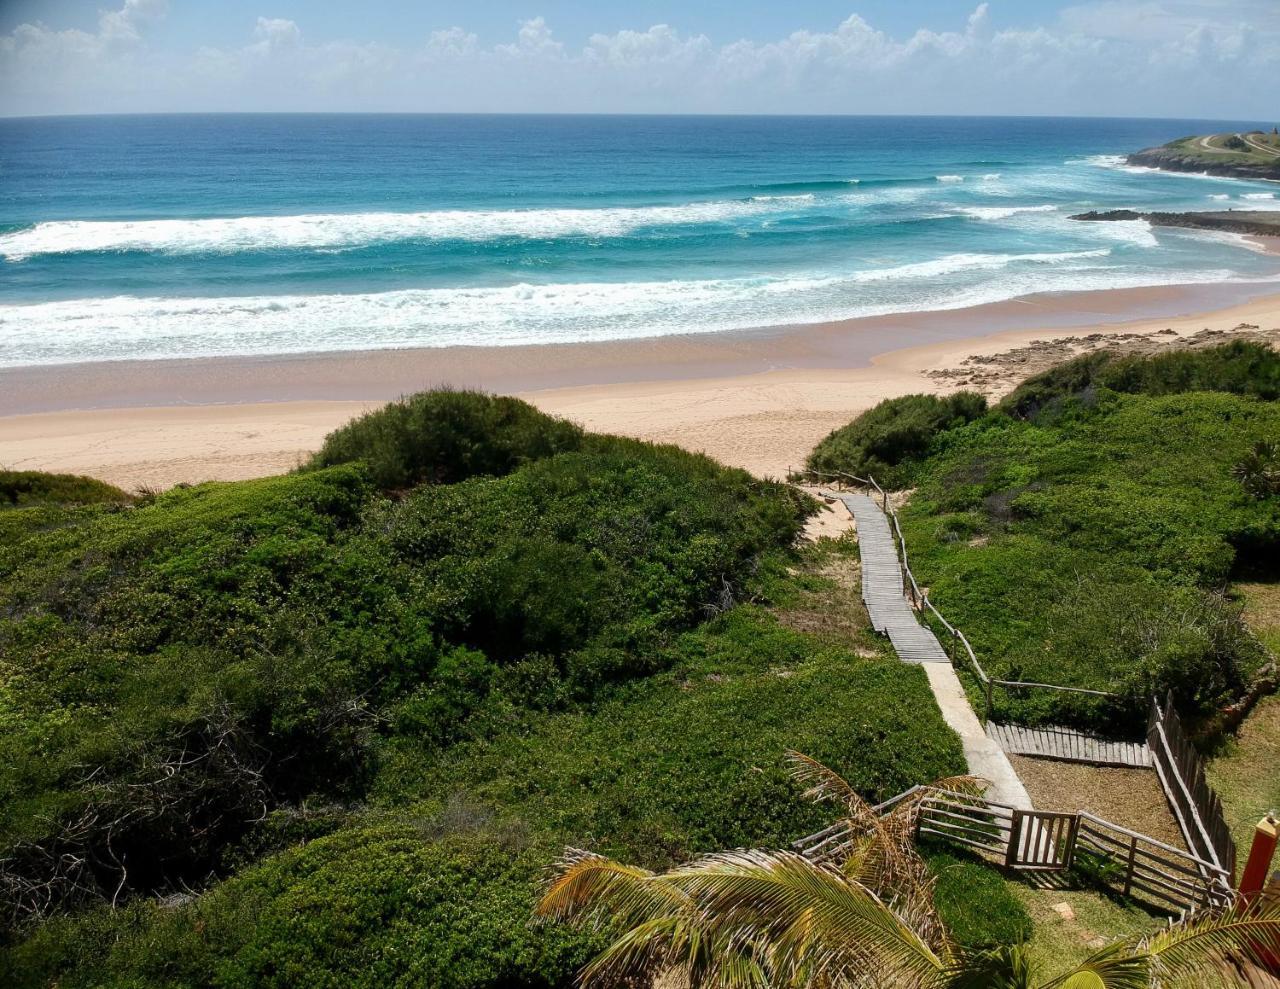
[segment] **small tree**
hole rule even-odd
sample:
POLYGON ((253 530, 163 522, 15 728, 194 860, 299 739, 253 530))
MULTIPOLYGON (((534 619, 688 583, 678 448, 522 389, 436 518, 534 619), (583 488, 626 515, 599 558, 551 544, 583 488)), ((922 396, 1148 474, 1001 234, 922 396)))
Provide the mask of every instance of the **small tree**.
POLYGON ((1263 441, 1256 444, 1250 452, 1232 468, 1232 474, 1253 497, 1260 499, 1280 494, 1280 444, 1273 442, 1263 441))

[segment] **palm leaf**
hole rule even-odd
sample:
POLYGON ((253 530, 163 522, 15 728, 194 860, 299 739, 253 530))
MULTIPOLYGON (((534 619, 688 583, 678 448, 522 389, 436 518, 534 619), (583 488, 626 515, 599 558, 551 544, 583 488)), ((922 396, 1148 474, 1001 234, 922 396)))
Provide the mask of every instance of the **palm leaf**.
POLYGON ((1280 902, 1265 899, 1250 905, 1240 903, 1227 910, 1214 912, 1202 911, 1144 940, 1138 948, 1150 957, 1153 973, 1163 985, 1199 985, 1211 978, 1218 982, 1224 980, 1229 960, 1237 957, 1260 963, 1262 951, 1280 954, 1280 902))
POLYGON ((654 881, 655 877, 651 871, 622 864, 594 853, 569 847, 555 867, 553 877, 547 884, 534 912, 540 916, 561 919, 590 919, 598 921, 605 917, 624 926, 635 926, 657 917, 665 917, 692 908, 686 898, 668 885, 654 881))
POLYGON ((1122 941, 1117 941, 1096 952, 1075 968, 1045 984, 1041 989, 1147 989, 1151 986, 1149 957, 1142 952, 1135 952, 1133 944, 1122 941))
POLYGON ((804 798, 818 802, 830 800, 837 802, 846 809, 847 816, 861 820, 869 816, 874 817, 874 810, 843 777, 822 763, 800 752, 788 749, 784 755, 790 765, 792 778, 808 788, 801 794, 804 798))
POLYGON ((944 962, 904 920, 870 890, 833 868, 813 864, 799 855, 748 850, 710 856, 665 876, 692 899, 714 932, 731 938, 753 937, 768 945, 768 966, 779 983, 917 986, 935 985, 944 969, 944 962))

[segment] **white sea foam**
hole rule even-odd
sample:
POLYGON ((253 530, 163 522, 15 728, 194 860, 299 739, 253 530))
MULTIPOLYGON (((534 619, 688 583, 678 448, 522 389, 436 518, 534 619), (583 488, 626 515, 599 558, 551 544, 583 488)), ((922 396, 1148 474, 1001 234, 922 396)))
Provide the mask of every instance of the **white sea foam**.
POLYGON ((1001 179, 1001 173, 987 173, 982 176, 983 181, 993 181, 1001 179))
POLYGON ((1228 200, 1231 198, 1229 194, 1211 194, 1207 197, 1212 200, 1228 200))
POLYGON ((1275 192, 1256 192, 1254 193, 1243 193, 1241 196, 1242 199, 1251 200, 1272 200, 1276 198, 1275 192))
POLYGON ((979 219, 988 220, 1000 220, 1019 214, 1053 212, 1057 210, 1057 206, 1050 204, 1032 206, 985 207, 979 206, 957 207, 956 212, 979 219))
POLYGON ((647 227, 727 222, 780 208, 760 199, 642 207, 538 209, 522 210, 449 210, 409 213, 384 212, 226 218, 113 221, 60 220, 47 222, 0 236, 0 254, 12 261, 45 254, 135 251, 174 253, 229 253, 254 250, 344 248, 397 241, 440 240, 545 239, 576 236, 605 237, 622 236, 647 227))
POLYGON ((1110 221, 1078 224, 1085 229, 1079 232, 1087 232, 1092 235, 1103 239, 1122 242, 1126 244, 1147 248, 1159 246, 1159 242, 1149 221, 1142 219, 1132 220, 1110 221))
POLYGON ((860 271, 849 276, 852 281, 859 282, 891 281, 920 278, 925 279, 935 278, 968 270, 990 270, 1003 268, 1020 262, 1036 264, 1057 264, 1080 259, 1105 257, 1111 252, 1108 248, 1090 250, 1049 253, 1002 254, 956 253, 932 260, 879 269, 860 271))
POLYGON ((1069 165, 1083 163, 1105 168, 1119 168, 1125 166, 1126 160, 1124 156, 1111 154, 1090 155, 1082 159, 1070 159, 1065 163, 1069 165))
POLYGON ((1135 174, 1158 174, 1164 176, 1216 181, 1214 182, 1235 181, 1205 172, 1190 172, 1161 169, 1149 166, 1133 165, 1128 164, 1126 158, 1120 155, 1094 155, 1081 159, 1073 159, 1066 161, 1067 165, 1083 164, 1135 174))
POLYGON ((964 176, 952 174, 935 175, 936 181, 943 183, 960 183, 964 181, 964 176))
POLYGON ((377 293, 206 298, 142 298, 128 296, 0 306, 0 367, 82 361, 470 345, 505 345, 635 338, 972 306, 1046 291, 1073 291, 1236 280, 1232 271, 1170 272, 1109 266, 1102 249, 1046 254, 962 254, 870 271, 767 277, 621 283, 521 284, 501 287, 405 290, 377 293), (1000 271, 999 277, 981 277, 982 271, 1000 271))

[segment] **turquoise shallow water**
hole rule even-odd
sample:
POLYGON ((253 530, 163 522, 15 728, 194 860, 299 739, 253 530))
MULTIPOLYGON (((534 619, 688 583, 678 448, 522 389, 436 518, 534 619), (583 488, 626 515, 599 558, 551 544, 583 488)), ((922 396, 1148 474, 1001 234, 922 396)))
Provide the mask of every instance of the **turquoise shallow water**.
POLYGON ((1144 222, 1087 224, 1067 220, 1069 213, 1095 208, 1181 209, 1278 207, 1274 184, 1157 173, 1123 166, 1122 153, 1190 133, 1249 126, 1248 122, 946 118, 800 118, 213 115, 0 120, 0 366, 115 359, 300 352, 383 347, 579 341, 720 330, 979 304, 1039 292, 1273 278, 1280 264, 1233 236, 1149 228, 1144 222))

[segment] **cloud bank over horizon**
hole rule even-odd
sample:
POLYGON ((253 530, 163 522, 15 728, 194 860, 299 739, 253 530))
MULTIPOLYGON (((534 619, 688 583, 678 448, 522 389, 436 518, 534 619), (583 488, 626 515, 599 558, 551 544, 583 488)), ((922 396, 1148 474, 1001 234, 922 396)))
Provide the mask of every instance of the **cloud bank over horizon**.
POLYGON ((1156 116, 1265 120, 1280 109, 1280 4, 1264 0, 1098 0, 1064 8, 1029 26, 995 28, 988 3, 977 4, 961 24, 891 35, 854 12, 827 30, 799 29, 774 39, 715 39, 665 23, 590 35, 583 44, 568 44, 541 15, 517 23, 506 40, 484 42, 464 26, 447 26, 398 44, 355 38, 312 38, 305 23, 265 13, 245 25, 241 44, 185 47, 158 41, 168 10, 167 0, 127 0, 86 27, 55 29, 34 21, 0 36, 0 112, 6 115, 200 111, 344 111, 1046 114, 1156 116))

